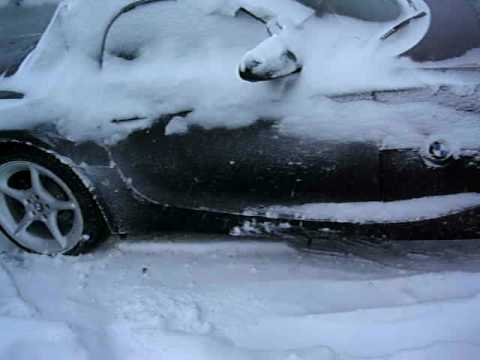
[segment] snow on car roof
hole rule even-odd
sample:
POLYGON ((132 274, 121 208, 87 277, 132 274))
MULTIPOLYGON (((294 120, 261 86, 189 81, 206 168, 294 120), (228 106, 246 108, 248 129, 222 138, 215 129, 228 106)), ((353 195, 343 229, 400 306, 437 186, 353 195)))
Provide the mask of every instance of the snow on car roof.
POLYGON ((302 23, 316 12, 312 9, 292 0, 236 0, 240 6, 253 13, 259 16, 267 12, 266 17, 271 13, 275 16, 281 18, 287 18, 295 24, 298 25, 302 23))

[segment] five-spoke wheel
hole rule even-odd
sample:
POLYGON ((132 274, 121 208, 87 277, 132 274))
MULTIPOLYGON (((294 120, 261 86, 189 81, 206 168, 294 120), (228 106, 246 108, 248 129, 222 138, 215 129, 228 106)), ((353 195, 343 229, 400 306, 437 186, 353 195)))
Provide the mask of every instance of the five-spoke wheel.
POLYGON ((43 254, 57 254, 76 253, 81 244, 89 242, 91 236, 100 236, 101 220, 98 215, 98 210, 91 198, 89 193, 69 168, 64 165, 51 160, 47 155, 44 162, 42 157, 24 155, 12 156, 0 163, 0 226, 9 238, 21 247, 30 251, 43 254))

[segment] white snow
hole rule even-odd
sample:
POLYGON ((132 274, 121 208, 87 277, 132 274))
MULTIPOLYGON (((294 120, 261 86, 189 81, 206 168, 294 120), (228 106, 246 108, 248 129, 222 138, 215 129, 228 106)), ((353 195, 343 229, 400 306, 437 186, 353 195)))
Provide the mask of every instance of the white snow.
POLYGON ((11 251, 0 255, 0 359, 16 360, 20 359, 79 360, 89 359, 136 360, 162 359, 177 360, 321 360, 340 359, 477 360, 480 349, 480 246, 474 241, 391 243, 375 246, 351 243, 324 243, 313 253, 300 252, 284 244, 250 239, 238 241, 220 237, 184 234, 167 236, 147 241, 109 243, 93 254, 76 258, 35 256, 11 251))
POLYGON ((299 25, 301 24, 314 14, 314 10, 295 1, 287 0, 238 0, 237 2, 238 6, 243 8, 253 13, 266 21, 275 20, 284 21, 287 19, 295 25, 299 25))
POLYGON ((263 42, 254 49, 246 53, 242 60, 239 68, 243 73, 247 68, 254 74, 264 79, 272 79, 277 78, 291 74, 300 69, 301 65, 296 61, 290 58, 288 55, 289 50, 277 35, 274 35, 263 42))
POLYGON ((476 193, 464 193, 442 196, 436 196, 405 200, 386 202, 329 203, 314 203, 295 206, 274 206, 261 209, 249 209, 245 212, 251 215, 263 214, 270 218, 279 218, 286 219, 291 218, 303 220, 316 220, 342 222, 357 223, 395 223, 433 219, 462 212, 469 209, 480 206, 480 194, 476 193))

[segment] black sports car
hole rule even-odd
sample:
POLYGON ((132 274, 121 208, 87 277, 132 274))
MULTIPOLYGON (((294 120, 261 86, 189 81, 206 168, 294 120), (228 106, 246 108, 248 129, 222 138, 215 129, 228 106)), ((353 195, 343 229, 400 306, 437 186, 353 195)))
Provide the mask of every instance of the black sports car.
POLYGON ((76 254, 88 249, 109 235, 181 229, 240 233, 251 229, 277 232, 310 230, 321 236, 336 238, 443 239, 478 238, 480 227, 480 6, 479 0, 257 0, 219 1, 161 0, 119 1, 73 0, 61 4, 35 49, 25 57, 17 46, 2 47, 2 67, 9 70, 0 83, 0 223, 6 236, 25 250, 46 254, 76 254))

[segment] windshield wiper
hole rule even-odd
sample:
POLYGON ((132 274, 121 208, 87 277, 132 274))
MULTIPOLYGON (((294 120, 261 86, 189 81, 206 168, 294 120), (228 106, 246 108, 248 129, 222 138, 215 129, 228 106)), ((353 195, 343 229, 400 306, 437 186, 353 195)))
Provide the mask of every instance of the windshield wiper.
POLYGON ((427 12, 423 11, 412 16, 407 18, 396 25, 389 30, 383 35, 382 35, 380 39, 383 40, 381 41, 386 40, 408 25, 413 21, 424 17, 427 15, 427 12))

